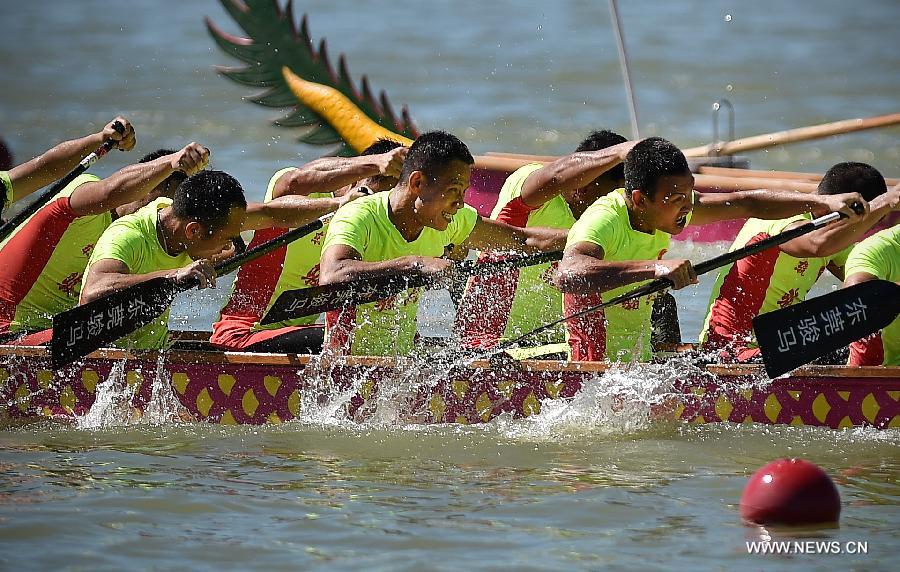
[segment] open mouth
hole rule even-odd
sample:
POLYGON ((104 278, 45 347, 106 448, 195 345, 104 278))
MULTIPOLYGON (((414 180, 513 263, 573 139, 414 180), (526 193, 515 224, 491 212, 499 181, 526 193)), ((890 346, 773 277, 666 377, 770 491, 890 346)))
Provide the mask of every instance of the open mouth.
POLYGON ((441 212, 441 216, 445 219, 444 220, 449 223, 452 222, 453 217, 454 215, 450 213, 441 212))
POLYGON ((676 218, 676 222, 679 227, 683 227, 686 226, 687 218, 687 213, 685 213, 677 219, 676 218))

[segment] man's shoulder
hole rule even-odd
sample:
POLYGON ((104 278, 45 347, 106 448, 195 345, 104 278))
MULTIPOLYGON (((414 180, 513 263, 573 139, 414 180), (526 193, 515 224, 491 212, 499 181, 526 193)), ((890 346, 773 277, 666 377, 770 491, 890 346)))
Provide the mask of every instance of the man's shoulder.
POLYGON ((156 223, 158 211, 172 204, 172 200, 165 197, 161 197, 130 214, 121 217, 112 222, 105 234, 113 234, 146 235, 156 237, 156 223))
POLYGON ((627 204, 624 197, 624 191, 619 189, 599 198, 589 206, 575 224, 590 225, 601 221, 616 220, 620 219, 624 220, 628 220, 627 213, 627 204))
POLYGON ((364 221, 375 218, 386 218, 388 210, 387 207, 389 196, 389 192, 385 191, 370 195, 364 196, 354 200, 344 205, 337 210, 335 214, 335 219, 332 224, 337 221, 344 220, 364 221))
POLYGON ((849 256, 848 266, 852 263, 862 260, 876 257, 888 262, 895 263, 900 267, 900 225, 896 225, 878 232, 853 246, 849 256))

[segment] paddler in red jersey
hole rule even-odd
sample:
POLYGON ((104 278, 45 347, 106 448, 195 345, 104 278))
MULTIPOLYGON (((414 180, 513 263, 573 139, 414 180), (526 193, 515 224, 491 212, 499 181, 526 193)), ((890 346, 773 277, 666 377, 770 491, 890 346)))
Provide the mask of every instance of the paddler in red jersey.
MULTIPOLYGON (((861 218, 850 207, 855 202, 866 203, 858 193, 827 196, 767 190, 726 193, 698 193, 694 191, 694 179, 683 153, 669 141, 656 137, 641 141, 632 148, 625 160, 625 187, 599 199, 587 209, 570 231, 565 252, 555 281, 564 294, 564 313, 569 315, 626 292, 648 280, 667 277, 677 290, 698 281, 689 260, 663 258, 668 249, 671 235, 680 233, 688 224, 703 224, 737 218, 779 219, 807 212, 820 215, 839 210, 855 222, 861 218)), ((643 298, 567 321, 568 340, 573 360, 602 361, 646 361, 651 357, 650 334, 651 299, 643 298)))
MULTIPOLYGON (((826 269, 840 280, 844 280, 844 267, 853 245, 900 204, 900 184, 888 191, 883 177, 873 166, 856 162, 841 162, 830 168, 817 187, 816 196, 830 196, 851 192, 860 194, 871 205, 868 214, 855 220, 843 220, 789 241, 779 246, 744 258, 720 270, 713 288, 700 338, 701 350, 713 351, 724 361, 748 361, 761 359, 753 332, 752 319, 757 315, 797 304, 805 300, 809 291, 826 269)), ((731 247, 732 251, 801 225, 809 220, 808 213, 777 220, 760 220, 753 217, 745 223, 731 247)))
MULTIPOLYGON (((480 217, 475 210, 464 204, 463 198, 470 181, 473 158, 464 143, 449 133, 436 131, 421 135, 410 147, 398 185, 390 191, 361 198, 340 209, 331 222, 323 245, 320 284, 325 285, 354 279, 398 275, 439 275, 450 272, 453 262, 440 258, 449 244, 471 249, 528 252, 551 251, 561 248, 565 241, 565 230, 538 227, 520 228, 480 217)), ((327 313, 326 348, 356 355, 407 355, 414 349, 418 289, 412 289, 389 299, 327 313)))
MULTIPOLYGON (((548 227, 568 230, 589 206, 599 198, 624 185, 624 168, 621 163, 633 145, 620 135, 607 130, 593 132, 581 142, 574 153, 560 158, 546 165, 539 163, 526 164, 508 176, 501 190, 491 218, 519 227, 548 227)), ((559 319, 562 315, 562 294, 551 282, 558 263, 549 263, 509 271, 486 277, 474 277, 469 280, 457 313, 454 331, 463 347, 491 348, 499 342, 515 338, 542 325, 559 319)), ((560 326, 531 341, 536 347, 512 350, 513 356, 523 358, 566 351, 564 326, 560 326)), ((494 254, 482 255, 482 259, 497 258, 494 254)))
MULTIPOLYGON (((220 349, 234 351, 318 354, 321 350, 325 326, 316 323, 318 316, 304 317, 262 326, 259 322, 283 291, 318 286, 321 249, 328 225, 322 229, 246 264, 239 270, 231 293, 222 308, 219 319, 214 325, 210 342, 220 349)), ((284 197, 305 198, 301 208, 306 211, 311 219, 324 215, 362 196, 387 190, 396 185, 407 149, 397 142, 384 139, 375 142, 358 157, 319 159, 299 168, 292 167, 280 170, 271 177, 265 197, 266 203, 284 197)), ((249 248, 283 234, 287 230, 279 228, 266 228, 255 232, 249 248)))

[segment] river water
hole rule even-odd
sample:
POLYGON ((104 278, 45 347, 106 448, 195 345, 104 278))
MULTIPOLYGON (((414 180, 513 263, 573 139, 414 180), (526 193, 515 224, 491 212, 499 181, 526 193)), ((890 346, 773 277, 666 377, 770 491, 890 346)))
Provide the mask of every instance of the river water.
MULTIPOLYGON (((645 421, 638 406, 613 416, 600 415, 597 404, 582 400, 523 421, 502 420, 480 427, 365 426, 334 418, 316 418, 274 427, 216 427, 193 424, 150 424, 83 429, 46 423, 0 430, 0 569, 460 569, 832 569, 890 569, 900 553, 900 434, 896 431, 833 431, 794 427, 662 425, 645 421), (844 498, 841 528, 803 533, 801 538, 868 542, 868 555, 748 556, 745 544, 764 533, 741 525, 736 507, 746 478, 757 467, 779 456, 802 456, 820 464, 834 477, 844 498)), ((139 147, 131 157, 114 152, 94 169, 102 176, 156 147, 179 147, 193 139, 211 147, 213 166, 230 171, 257 200, 273 171, 317 157, 322 150, 296 144, 297 133, 268 124, 278 113, 241 100, 254 93, 217 75, 212 66, 237 64, 214 46, 202 23, 205 15, 229 32, 240 32, 216 1, 68 2, 2 3, 5 25, 0 44, 6 87, 0 97, 0 133, 20 161, 64 138, 86 133, 121 112, 136 125, 139 147)), ((460 135, 475 152, 566 153, 591 129, 607 127, 629 135, 629 120, 607 5, 600 1, 373 2, 297 1, 297 11, 310 13, 313 38, 327 37, 332 57, 346 52, 353 77, 366 72, 375 88, 386 90, 396 107, 406 102, 420 130, 442 128, 460 135)), ((736 106, 737 137, 897 110, 900 76, 895 38, 900 6, 896 1, 701 2, 625 2, 619 9, 629 49, 642 136, 658 134, 686 147, 709 141, 711 102, 727 96, 736 106)), ((751 153, 752 167, 820 172, 840 160, 866 160, 891 176, 900 176, 900 128, 890 128, 751 153)), ((222 278, 219 291, 181 298, 172 313, 177 326, 206 329, 229 282, 222 278)), ((708 279, 700 288, 678 294, 686 341, 697 335, 709 288, 708 279)), ((449 318, 440 294, 424 307, 422 330, 440 334, 449 318)), ((717 248, 679 247, 692 259, 707 258, 717 248)))

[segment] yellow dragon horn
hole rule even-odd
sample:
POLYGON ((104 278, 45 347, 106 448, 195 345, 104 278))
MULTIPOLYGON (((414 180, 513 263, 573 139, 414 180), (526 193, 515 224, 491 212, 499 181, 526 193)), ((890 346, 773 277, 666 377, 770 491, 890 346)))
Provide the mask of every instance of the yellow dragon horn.
POLYGON ((354 104, 351 100, 334 88, 302 79, 291 71, 286 65, 281 70, 284 78, 292 93, 306 106, 321 116, 336 130, 343 140, 359 153, 379 139, 391 139, 409 147, 412 140, 379 125, 373 121, 354 104))

